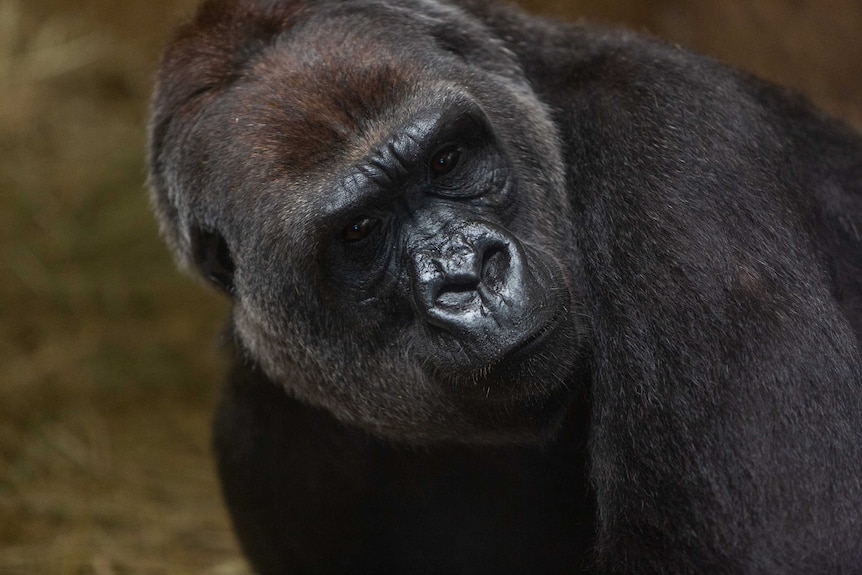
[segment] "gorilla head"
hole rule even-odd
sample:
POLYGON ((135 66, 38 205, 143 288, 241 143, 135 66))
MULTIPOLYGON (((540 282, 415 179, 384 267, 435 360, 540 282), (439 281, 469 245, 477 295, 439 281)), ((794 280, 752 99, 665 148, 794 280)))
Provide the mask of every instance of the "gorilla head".
POLYGON ((208 2, 195 24, 185 29, 167 53, 155 99, 151 135, 152 185, 163 230, 184 265, 196 268, 234 299, 234 331, 245 354, 293 395, 380 435, 406 440, 533 441, 546 437, 562 419, 576 382, 585 329, 579 320, 572 233, 559 142, 547 111, 531 90, 514 55, 478 21, 455 8, 420 1, 389 6, 334 3, 309 10, 290 2, 208 2))

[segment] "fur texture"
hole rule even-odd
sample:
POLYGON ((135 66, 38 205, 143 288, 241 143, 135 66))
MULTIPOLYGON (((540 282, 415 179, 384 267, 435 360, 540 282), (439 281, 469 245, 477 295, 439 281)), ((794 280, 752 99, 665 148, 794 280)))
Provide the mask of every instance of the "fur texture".
POLYGON ((225 494, 243 547, 260 573, 862 573, 862 299, 862 138, 793 94, 699 56, 629 32, 547 22, 490 2, 428 0, 208 0, 166 51, 152 107, 150 163, 154 203, 165 236, 183 266, 199 270, 232 297, 236 361, 217 417, 216 442, 225 494))

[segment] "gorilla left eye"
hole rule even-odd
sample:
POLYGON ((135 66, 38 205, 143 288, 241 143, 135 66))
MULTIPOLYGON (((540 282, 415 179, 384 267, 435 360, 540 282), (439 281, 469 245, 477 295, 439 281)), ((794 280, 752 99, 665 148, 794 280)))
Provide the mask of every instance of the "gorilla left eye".
POLYGON ((353 243, 358 242, 368 237, 378 224, 378 220, 366 217, 362 217, 355 220, 345 227, 342 233, 342 238, 345 243, 353 243))
POLYGON ((454 147, 450 147, 440 151, 432 157, 430 168, 433 176, 442 176, 451 172, 456 166, 460 157, 460 152, 458 148, 454 147))

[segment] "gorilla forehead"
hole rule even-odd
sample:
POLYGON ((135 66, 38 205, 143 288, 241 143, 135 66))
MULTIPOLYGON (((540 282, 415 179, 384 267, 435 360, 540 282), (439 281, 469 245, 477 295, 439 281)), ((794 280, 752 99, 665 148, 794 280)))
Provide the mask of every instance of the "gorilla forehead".
MULTIPOLYGON (((265 218, 271 222, 290 223, 299 243, 307 244, 309 233, 329 227, 325 214, 337 212, 357 189, 356 179, 367 176, 360 168, 388 145, 420 124, 437 123, 448 108, 489 104, 488 113, 514 105, 518 83, 499 84, 500 77, 470 73, 460 57, 439 48, 430 36, 424 39, 428 49, 415 49, 399 49, 391 34, 380 35, 379 15, 336 10, 336 16, 299 23, 283 35, 250 64, 245 74, 214 108, 212 119, 226 129, 224 136, 200 144, 237 157, 234 150, 241 146, 252 161, 234 165, 243 182, 236 187, 245 196, 268 196, 272 208, 279 211, 280 218, 265 218), (232 152, 221 146, 221 140, 230 140, 235 146, 232 152), (482 94, 494 94, 490 102, 482 94), (509 92, 512 102, 503 97, 509 92)), ((395 10, 389 18, 403 23, 408 32, 416 26, 395 10)), ((509 71, 517 75, 516 66, 509 71)))
POLYGON ((372 39, 355 37, 347 31, 331 31, 344 39, 336 47, 321 41, 313 33, 309 39, 304 38, 305 34, 292 35, 263 54, 249 72, 250 82, 237 86, 239 92, 236 102, 238 114, 248 116, 248 139, 262 151, 278 153, 287 170, 292 173, 306 173, 316 171, 322 163, 330 161, 365 132, 369 127, 377 124, 382 114, 399 103, 418 81, 411 77, 411 69, 372 39))
POLYGON ((318 14, 316 18, 298 23, 278 37, 249 67, 236 87, 233 107, 234 122, 246 127, 245 139, 254 146, 256 155, 275 153, 287 174, 311 174, 330 169, 333 161, 349 148, 355 161, 396 129, 398 121, 409 122, 409 112, 415 109, 407 100, 412 94, 420 107, 425 103, 436 106, 455 88, 484 82, 474 74, 469 73, 462 59, 448 50, 441 50, 433 34, 434 26, 422 26, 402 10, 391 6, 364 6, 365 10, 354 9, 347 3, 332 14, 318 14))
POLYGON ((265 112, 269 116, 282 118, 277 126, 266 120, 246 135, 255 157, 263 162, 254 168, 245 184, 246 193, 255 194, 274 185, 288 201, 282 213, 296 224, 329 226, 328 217, 338 217, 340 211, 357 209, 363 203, 393 198, 404 192, 403 182, 418 166, 431 138, 469 110, 480 112, 470 95, 446 83, 425 85, 400 99, 392 98, 393 107, 378 110, 376 124, 370 124, 363 119, 350 131, 344 126, 355 119, 347 115, 344 125, 337 119, 323 117, 293 116, 295 110, 282 108, 265 112), (307 127, 316 126, 318 133, 282 133, 283 124, 293 122, 307 127), (260 147, 261 132, 270 132, 266 138, 270 145, 260 147))

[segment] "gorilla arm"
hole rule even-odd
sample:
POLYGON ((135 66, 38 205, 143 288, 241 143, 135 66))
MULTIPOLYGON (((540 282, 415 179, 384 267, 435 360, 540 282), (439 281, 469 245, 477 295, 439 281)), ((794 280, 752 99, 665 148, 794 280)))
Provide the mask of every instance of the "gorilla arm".
POLYGON ((821 239, 832 230, 848 229, 862 217, 862 140, 778 89, 670 47, 640 41, 632 51, 625 34, 611 48, 606 38, 581 39, 601 60, 552 67, 541 74, 575 79, 571 85, 549 94, 563 130, 578 249, 583 257, 586 312, 592 318, 593 360, 590 457, 598 520, 597 560, 610 572, 667 573, 702 572, 842 572, 859 566, 862 507, 862 384, 857 333, 859 310, 840 306, 838 282, 858 287, 860 252, 858 235, 828 242, 821 239), (824 211, 838 202, 846 208, 840 221, 824 211))

